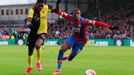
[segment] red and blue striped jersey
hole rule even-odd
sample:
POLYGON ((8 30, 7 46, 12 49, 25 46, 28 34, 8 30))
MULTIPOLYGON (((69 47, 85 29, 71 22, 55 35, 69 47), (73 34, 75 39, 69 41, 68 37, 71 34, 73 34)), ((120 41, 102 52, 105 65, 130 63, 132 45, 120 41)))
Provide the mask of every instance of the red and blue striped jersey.
POLYGON ((108 28, 109 28, 111 27, 107 24, 103 22, 98 21, 90 20, 86 18, 80 17, 81 18, 77 21, 78 22, 74 21, 74 17, 73 16, 61 11, 58 11, 57 14, 64 17, 65 18, 71 21, 72 29, 73 33, 72 31, 72 36, 75 37, 77 43, 77 41, 82 41, 83 44, 86 44, 87 40, 86 35, 86 27, 89 25, 97 25, 102 26, 108 28))

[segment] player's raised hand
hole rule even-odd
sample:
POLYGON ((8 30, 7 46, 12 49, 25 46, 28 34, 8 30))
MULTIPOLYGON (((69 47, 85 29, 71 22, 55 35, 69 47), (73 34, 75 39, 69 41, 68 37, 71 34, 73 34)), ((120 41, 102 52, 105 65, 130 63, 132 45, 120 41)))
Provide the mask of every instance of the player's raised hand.
POLYGON ((61 2, 61 0, 57 0, 56 5, 59 5, 61 2))
POLYGON ((55 11, 53 12, 58 12, 59 10, 59 5, 61 1, 62 0, 57 0, 56 5, 55 11))

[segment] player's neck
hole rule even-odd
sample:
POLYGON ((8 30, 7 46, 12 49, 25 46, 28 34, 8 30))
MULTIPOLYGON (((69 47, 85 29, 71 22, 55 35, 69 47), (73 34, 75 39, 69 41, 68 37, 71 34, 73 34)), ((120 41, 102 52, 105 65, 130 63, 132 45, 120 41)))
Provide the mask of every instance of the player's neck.
POLYGON ((74 22, 77 22, 81 19, 74 19, 74 22))

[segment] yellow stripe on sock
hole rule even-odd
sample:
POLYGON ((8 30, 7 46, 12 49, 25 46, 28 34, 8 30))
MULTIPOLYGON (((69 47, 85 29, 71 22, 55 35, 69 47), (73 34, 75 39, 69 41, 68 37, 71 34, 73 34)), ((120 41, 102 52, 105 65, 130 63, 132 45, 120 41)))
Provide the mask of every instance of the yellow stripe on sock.
POLYGON ((41 59, 41 49, 38 49, 37 52, 37 63, 40 63, 41 59))
POLYGON ((32 63, 33 55, 32 56, 28 56, 28 61, 29 67, 32 67, 32 63))

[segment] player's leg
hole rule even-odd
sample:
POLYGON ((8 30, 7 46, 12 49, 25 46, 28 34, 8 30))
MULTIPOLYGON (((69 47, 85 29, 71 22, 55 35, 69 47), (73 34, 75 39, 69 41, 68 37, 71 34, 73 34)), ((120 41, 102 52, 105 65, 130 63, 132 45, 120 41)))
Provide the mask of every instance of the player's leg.
POLYGON ((29 66, 25 72, 25 74, 30 74, 31 70, 32 72, 32 66, 33 68, 32 63, 33 56, 34 48, 34 47, 30 45, 28 45, 28 64, 29 66))
POLYGON ((72 51, 68 58, 68 61, 72 61, 75 57, 77 55, 81 52, 84 46, 81 42, 78 42, 77 44, 76 42, 72 48, 72 51))
POLYGON ((52 74, 61 74, 61 70, 63 58, 65 52, 73 46, 74 42, 74 38, 72 37, 68 37, 65 41, 59 52, 58 56, 58 60, 57 65, 58 63, 57 68, 57 70, 52 74))
POLYGON ((38 39, 36 42, 35 47, 36 45, 37 55, 37 61, 36 66, 39 72, 40 71, 42 70, 41 59, 41 45, 43 41, 41 40, 43 39, 38 39))
POLYGON ((35 46, 37 51, 37 63, 40 63, 41 59, 41 46, 43 42, 43 40, 42 39, 38 39, 36 42, 35 46))
POLYGON ((32 62, 33 56, 34 48, 29 48, 28 53, 28 59, 29 67, 32 67, 32 62))
POLYGON ((65 41, 59 52, 58 59, 58 65, 57 69, 60 70, 61 68, 61 66, 64 54, 69 48, 70 50, 70 45, 66 42, 65 41))
POLYGON ((61 70, 63 58, 65 52, 69 49, 70 49, 70 45, 66 42, 65 41, 59 52, 58 57, 57 66, 57 70, 52 74, 58 75, 56 74, 61 74, 61 70))
POLYGON ((41 71, 42 70, 41 59, 41 47, 44 43, 44 41, 45 41, 47 36, 45 35, 47 34, 43 34, 39 36, 38 37, 38 38, 35 44, 35 45, 37 52, 37 64, 36 64, 38 71, 41 71))
POLYGON ((75 40, 75 38, 71 36, 69 36, 65 41, 59 52, 58 59, 58 64, 57 69, 60 70, 61 70, 61 66, 62 67, 61 65, 63 60, 64 53, 69 49, 72 47, 73 47, 75 40))
POLYGON ((30 74, 30 73, 32 70, 32 62, 34 49, 36 40, 36 37, 33 35, 29 34, 27 42, 28 42, 28 64, 29 66, 25 72, 26 74, 30 74))

